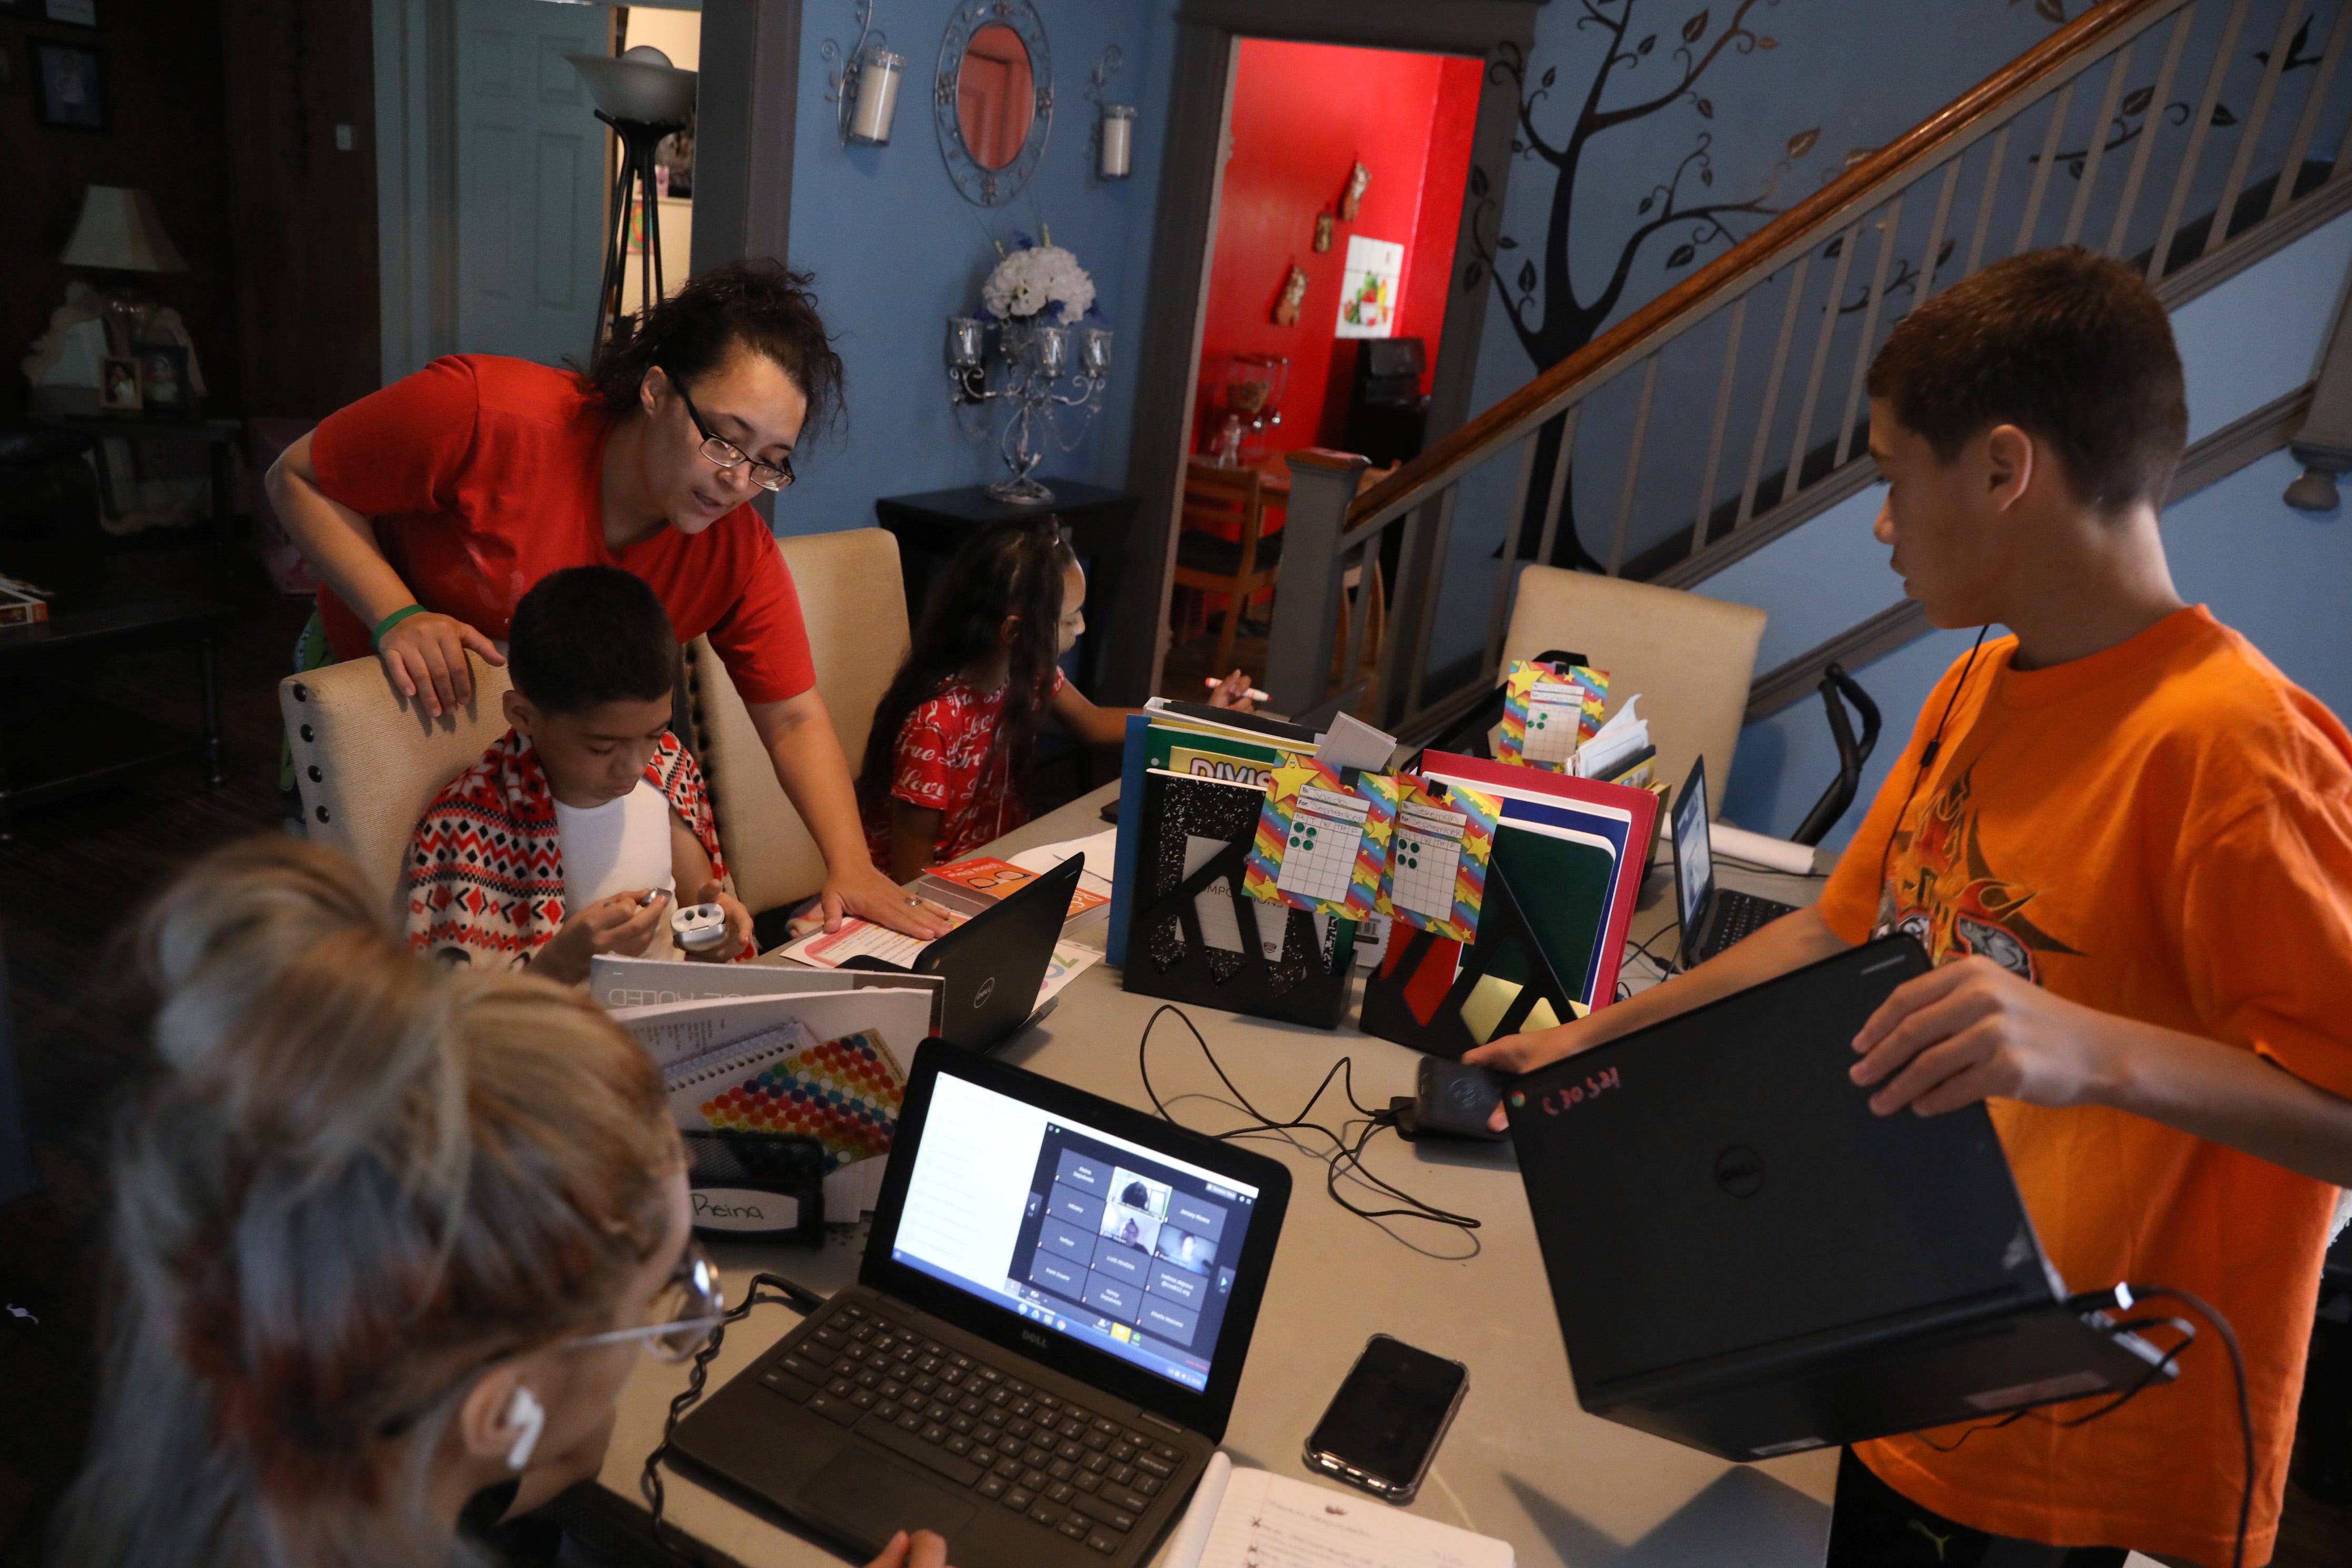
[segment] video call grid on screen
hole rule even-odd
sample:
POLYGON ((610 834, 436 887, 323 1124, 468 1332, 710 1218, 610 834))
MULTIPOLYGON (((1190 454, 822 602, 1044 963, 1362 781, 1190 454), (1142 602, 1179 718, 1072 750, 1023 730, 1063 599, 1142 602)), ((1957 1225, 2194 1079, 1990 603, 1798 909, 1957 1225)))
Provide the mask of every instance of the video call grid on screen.
MULTIPOLYGON (((1255 1196, 1255 1190, 1224 1185, 1209 1173, 1158 1159, 1129 1144, 943 1077, 922 1135, 922 1152, 967 1141, 940 1121, 965 1121, 961 1101, 971 1092, 986 1097, 1000 1120, 990 1131, 1001 1138, 1034 1115, 1036 1121, 1025 1193, 1002 1194, 1017 1202, 1019 1218, 990 1289, 1026 1318, 1189 1388, 1205 1388, 1255 1196)), ((958 1269, 910 1235, 931 1226, 902 1224, 895 1258, 970 1291, 980 1282, 971 1262, 958 1269)), ((945 1186, 919 1155, 907 1217, 915 1220, 919 1191, 945 1186)), ((996 1160, 984 1208, 996 1210, 1004 1163, 996 1160)), ((1013 1149, 998 1149, 1004 1162, 1017 1158, 1022 1137, 1013 1149)), ((1001 1234, 992 1214, 976 1229, 1001 1234)))

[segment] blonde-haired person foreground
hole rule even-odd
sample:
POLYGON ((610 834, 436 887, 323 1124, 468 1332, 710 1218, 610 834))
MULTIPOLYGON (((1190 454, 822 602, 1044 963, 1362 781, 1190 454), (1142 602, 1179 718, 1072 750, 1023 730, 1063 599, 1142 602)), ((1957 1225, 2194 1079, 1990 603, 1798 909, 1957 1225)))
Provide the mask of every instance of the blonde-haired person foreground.
MULTIPOLYGON (((653 1063, 625 1032, 549 982, 441 969, 410 956, 349 864, 325 848, 274 838, 230 847, 196 865, 148 912, 141 936, 163 1071, 121 1128, 114 1159, 113 1270, 101 1401, 89 1458, 63 1510, 57 1561, 77 1566, 318 1568, 485 1562, 474 1528, 538 1506, 599 1468, 622 1385, 642 1344, 673 1360, 692 1354, 717 1320, 716 1273, 690 1239, 681 1152, 653 1063)), ((929 1535, 896 1538, 874 1568, 940 1568, 945 1544, 929 1535)))

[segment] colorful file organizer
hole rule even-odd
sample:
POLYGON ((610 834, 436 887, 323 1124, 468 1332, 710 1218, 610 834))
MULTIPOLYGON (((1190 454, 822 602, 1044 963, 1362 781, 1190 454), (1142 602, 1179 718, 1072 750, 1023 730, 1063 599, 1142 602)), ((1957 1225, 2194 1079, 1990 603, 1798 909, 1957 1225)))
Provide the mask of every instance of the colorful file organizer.
POLYGON ((1422 776, 1455 793, 1475 792, 1496 798, 1501 806, 1475 944, 1464 945, 1430 931, 1393 931, 1381 963, 1367 983, 1360 1021, 1364 1032, 1454 1058, 1496 1035, 1564 1021, 1612 1000, 1625 939, 1656 829, 1657 801, 1648 792, 1480 759, 1430 752, 1421 761, 1422 776))

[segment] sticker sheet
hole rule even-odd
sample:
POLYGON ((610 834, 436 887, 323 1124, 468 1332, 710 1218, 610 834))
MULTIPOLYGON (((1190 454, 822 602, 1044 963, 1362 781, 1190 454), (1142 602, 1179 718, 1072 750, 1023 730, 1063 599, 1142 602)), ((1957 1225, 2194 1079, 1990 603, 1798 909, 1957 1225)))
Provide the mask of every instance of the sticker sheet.
POLYGON ((807 1133, 817 1137, 826 1149, 826 1172, 889 1150, 904 1093, 906 1073, 877 1032, 870 1029, 791 1054, 717 1089, 698 1109, 712 1130, 755 1130, 807 1133))
POLYGON ((1514 661, 1506 678, 1506 707, 1496 752, 1496 761, 1529 765, 1561 773, 1570 771, 1570 760, 1578 747, 1599 731, 1607 700, 1609 674, 1586 666, 1559 667, 1531 661, 1514 661))
POLYGON ((1410 926, 1463 944, 1475 942, 1496 826, 1503 807, 1500 796, 1406 774, 1399 775, 1400 791, 1397 818, 1377 910, 1410 926))
POLYGON ((1351 784, 1342 782, 1342 774, 1323 763, 1304 758, 1277 767, 1270 784, 1248 859, 1244 890, 1255 899, 1360 921, 1374 914, 1380 897, 1398 804, 1397 781, 1388 774, 1359 774, 1351 784))

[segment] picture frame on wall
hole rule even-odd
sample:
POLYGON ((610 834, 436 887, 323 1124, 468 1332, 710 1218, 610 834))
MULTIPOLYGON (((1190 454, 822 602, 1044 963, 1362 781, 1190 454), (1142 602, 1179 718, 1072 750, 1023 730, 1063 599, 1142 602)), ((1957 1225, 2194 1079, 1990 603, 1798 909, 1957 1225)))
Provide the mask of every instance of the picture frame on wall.
POLYGON ((97 0, 42 0, 45 15, 47 20, 91 27, 98 26, 97 0))
POLYGON ((37 40, 30 45, 38 88, 38 119, 47 127, 104 131, 107 127, 100 56, 96 49, 37 40))

